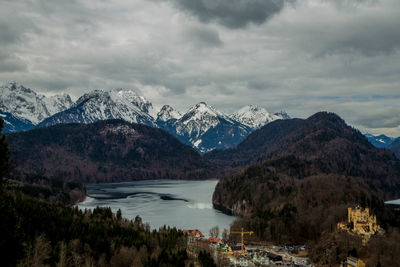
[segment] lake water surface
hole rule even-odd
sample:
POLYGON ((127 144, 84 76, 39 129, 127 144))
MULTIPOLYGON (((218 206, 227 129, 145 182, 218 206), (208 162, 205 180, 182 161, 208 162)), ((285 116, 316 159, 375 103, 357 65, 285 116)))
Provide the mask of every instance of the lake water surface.
POLYGON ((133 219, 138 215, 142 218, 143 222, 148 222, 152 229, 161 227, 164 225, 174 226, 180 229, 199 229, 207 236, 210 228, 214 226, 219 226, 221 233, 224 228, 229 230, 230 224, 236 218, 225 214, 212 208, 212 196, 215 187, 218 181, 214 180, 197 181, 179 180, 149 180, 145 181, 141 181, 121 183, 103 184, 90 184, 86 185, 87 192, 88 196, 84 202, 77 204, 80 209, 92 209, 97 206, 106 207, 110 207, 114 213, 120 208, 124 218, 133 219))

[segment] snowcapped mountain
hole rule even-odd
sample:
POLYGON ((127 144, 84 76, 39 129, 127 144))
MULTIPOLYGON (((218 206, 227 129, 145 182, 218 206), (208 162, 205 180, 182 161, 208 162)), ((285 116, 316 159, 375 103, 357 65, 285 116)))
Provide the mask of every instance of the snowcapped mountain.
POLYGON ((83 123, 87 124, 101 120, 114 119, 121 119, 130 122, 138 123, 156 127, 155 119, 149 114, 154 113, 152 105, 149 101, 142 96, 137 95, 133 90, 115 89, 114 90, 108 91, 96 90, 85 94, 77 100, 77 102, 69 109, 58 113, 44 120, 39 126, 48 126, 61 123, 83 123))
POLYGON ((272 114, 264 108, 254 105, 247 105, 231 115, 230 117, 235 120, 251 128, 256 129, 261 127, 272 121, 279 119, 290 119, 286 112, 282 111, 281 112, 272 114))
POLYGON ((200 102, 194 106, 189 109, 182 117, 176 125, 176 130, 177 134, 181 135, 185 135, 193 139, 197 139, 211 128, 217 126, 221 120, 225 120, 230 123, 234 124, 234 121, 224 114, 209 106, 204 102, 200 102))
POLYGON ((379 135, 377 136, 367 133, 366 132, 365 136, 371 144, 378 148, 386 148, 391 145, 396 138, 389 137, 385 135, 379 135))
POLYGON ((201 102, 190 108, 184 115, 179 118, 173 118, 167 121, 166 123, 158 125, 163 128, 175 136, 184 143, 192 146, 201 153, 204 153, 214 149, 224 149, 236 145, 241 141, 251 132, 250 128, 238 122, 233 120, 221 112, 203 102, 201 102))
POLYGON ((15 82, 12 82, 0 87, 0 115, 5 121, 4 132, 11 132, 24 131, 36 127, 41 127, 64 123, 92 123, 100 120, 117 119, 161 128, 178 138, 182 142, 191 146, 201 153, 205 153, 214 149, 225 149, 237 145, 254 130, 274 120, 290 118, 287 114, 283 112, 273 114, 261 107, 249 105, 229 116, 202 102, 192 107, 183 115, 178 111, 169 105, 164 105, 157 114, 152 105, 145 97, 139 95, 132 90, 118 89, 107 91, 95 90, 83 95, 73 104, 69 95, 65 94, 47 97, 38 93, 15 82))
POLYGON ((176 120, 182 117, 182 116, 179 111, 175 110, 174 108, 169 105, 164 105, 161 109, 157 114, 157 122, 166 122, 172 119, 172 120, 175 119, 176 120))
POLYGON ((0 110, 11 114, 15 117, 23 120, 27 120, 33 124, 37 124, 46 118, 56 113, 71 107, 72 103, 70 96, 66 94, 49 97, 39 94, 29 88, 27 88, 15 82, 10 82, 0 87, 0 110))
POLYGON ((23 119, 18 118, 12 115, 11 113, 5 112, 0 111, 0 118, 4 120, 4 128, 2 129, 2 133, 9 133, 25 131, 33 128, 34 126, 30 121, 23 119))

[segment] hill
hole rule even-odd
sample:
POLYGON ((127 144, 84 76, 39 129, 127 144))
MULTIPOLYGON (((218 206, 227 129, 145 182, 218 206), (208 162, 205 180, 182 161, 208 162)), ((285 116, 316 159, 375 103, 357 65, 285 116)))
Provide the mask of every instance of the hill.
POLYGON ((36 198, 27 196, 16 189, 0 188, 0 210, 2 217, 0 224, 0 248, 2 252, 2 266, 185 266, 188 257, 185 250, 186 238, 182 232, 174 228, 151 229, 137 216, 133 221, 122 218, 121 211, 114 215, 110 208, 96 208, 92 211, 82 211, 76 208, 53 204, 36 198))
POLYGON ((394 152, 398 159, 399 158, 400 160, 400 138, 396 138, 390 145, 389 147, 388 145, 388 149, 389 149, 394 152))
POLYGON ((346 206, 357 204, 371 207, 375 213, 383 213, 383 199, 400 198, 400 163, 389 150, 375 148, 359 131, 350 127, 339 117, 333 113, 320 112, 303 121, 298 119, 272 122, 255 132, 236 148, 228 151, 215 153, 207 156, 215 161, 226 162, 231 158, 234 162, 233 167, 257 162, 243 171, 220 181, 214 193, 213 202, 217 208, 244 216, 240 223, 255 231, 260 238, 282 242, 300 243, 318 239, 323 231, 335 229, 336 223, 345 218, 346 206))
POLYGON ((125 181, 144 179, 161 179, 166 178, 181 179, 208 178, 214 175, 215 168, 192 148, 181 143, 175 138, 161 129, 149 127, 144 125, 130 123, 119 120, 111 120, 109 121, 100 121, 90 124, 62 124, 19 133, 9 134, 7 137, 11 151, 11 158, 14 163, 13 175, 19 176, 23 173, 33 173, 49 177, 55 177, 70 180, 78 180, 91 183, 125 181))
POLYGON ((263 160, 265 155, 277 149, 276 145, 280 138, 287 135, 291 132, 295 130, 298 125, 302 123, 302 120, 298 119, 290 119, 288 120, 280 120, 274 121, 253 132, 243 141, 235 147, 224 150, 214 150, 204 155, 205 158, 227 168, 238 169, 242 168, 251 164, 259 162, 263 160))

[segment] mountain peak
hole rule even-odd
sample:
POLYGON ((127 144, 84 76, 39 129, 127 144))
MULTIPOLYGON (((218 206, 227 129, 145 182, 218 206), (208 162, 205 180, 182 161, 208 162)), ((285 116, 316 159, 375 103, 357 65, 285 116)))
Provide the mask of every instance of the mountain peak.
POLYGON ((172 119, 178 119, 182 117, 182 116, 179 112, 169 105, 164 105, 161 109, 157 114, 157 121, 161 121, 165 122, 172 119))
POLYGON ((72 105, 72 101, 68 95, 48 97, 37 93, 31 89, 25 87, 18 82, 12 81, 0 86, 0 109, 5 112, 11 113, 16 117, 30 122, 34 124, 37 124, 46 118, 56 113, 64 110, 68 108, 72 105))
POLYGON ((136 106, 142 111, 150 115, 153 111, 153 107, 151 102, 147 100, 144 96, 139 95, 136 91, 129 89, 115 89, 108 92, 110 96, 116 103, 120 103, 126 105, 132 104, 136 106))
POLYGON ((279 113, 272 114, 262 107, 255 105, 248 105, 243 107, 236 112, 231 115, 231 118, 251 128, 255 129, 259 128, 272 121, 279 119, 285 119, 290 118, 286 113, 282 111, 279 113))
POLYGON ((215 111, 215 107, 214 109, 213 107, 208 105, 207 103, 202 101, 202 102, 197 103, 194 107, 191 108, 196 109, 201 111, 210 110, 211 110, 215 111))
POLYGON ((312 122, 319 121, 328 121, 336 123, 341 123, 339 124, 345 125, 345 124, 344 120, 335 113, 326 111, 320 111, 311 116, 306 120, 310 121, 314 121, 312 122))
POLYGON ((215 121, 219 119, 220 118, 222 118, 226 120, 231 121, 231 120, 228 116, 212 107, 212 106, 208 105, 204 102, 199 102, 199 103, 189 109, 188 112, 181 118, 185 121, 215 121))
POLYGON ((60 123, 92 123, 100 120, 117 119, 121 119, 129 122, 140 123, 152 126, 156 126, 152 115, 150 115, 153 110, 152 104, 145 98, 137 94, 134 90, 124 89, 114 89, 109 91, 95 90, 85 94, 78 99, 74 107, 56 115, 46 119, 41 125, 44 126, 48 126, 60 123))

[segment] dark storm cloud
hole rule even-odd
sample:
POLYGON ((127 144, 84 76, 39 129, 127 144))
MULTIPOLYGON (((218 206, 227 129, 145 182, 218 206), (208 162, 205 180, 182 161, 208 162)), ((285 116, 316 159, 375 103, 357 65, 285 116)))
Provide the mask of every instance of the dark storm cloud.
POLYGON ((214 21, 232 29, 240 28, 245 26, 250 23, 261 24, 274 15, 280 12, 284 6, 285 2, 284 0, 169 0, 176 4, 179 7, 202 20, 200 21, 207 22, 214 21))

